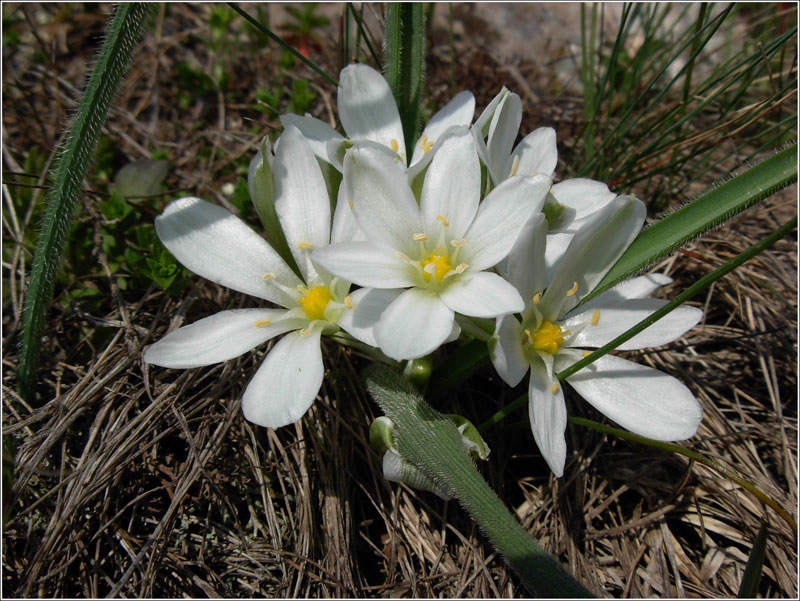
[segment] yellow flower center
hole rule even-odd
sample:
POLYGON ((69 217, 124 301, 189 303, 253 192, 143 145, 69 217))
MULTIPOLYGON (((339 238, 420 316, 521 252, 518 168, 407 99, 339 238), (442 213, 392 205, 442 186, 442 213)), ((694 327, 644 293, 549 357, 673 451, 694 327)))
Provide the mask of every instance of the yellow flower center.
POLYGON ((566 332, 562 332, 560 327, 544 319, 536 331, 531 335, 528 329, 523 335, 523 345, 530 349, 545 352, 551 354, 555 354, 560 346, 564 341, 566 332))
POLYGON ((320 320, 324 318, 325 309, 332 297, 331 291, 327 287, 319 285, 309 290, 305 290, 302 297, 297 302, 302 306, 307 316, 311 320, 320 320))
POLYGON ((432 275, 435 275, 437 283, 441 283, 445 275, 453 269, 448 255, 438 255, 431 252, 429 255, 428 259, 421 261, 421 265, 423 269, 423 274, 426 282, 430 282, 432 275), (434 267, 427 267, 430 265, 434 267))

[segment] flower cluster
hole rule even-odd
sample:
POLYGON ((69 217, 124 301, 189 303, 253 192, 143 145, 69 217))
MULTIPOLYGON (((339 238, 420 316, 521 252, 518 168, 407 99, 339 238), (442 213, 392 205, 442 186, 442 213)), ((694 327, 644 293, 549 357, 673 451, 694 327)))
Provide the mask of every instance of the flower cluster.
MULTIPOLYGON (((397 106, 382 75, 365 65, 350 65, 341 72, 338 96, 339 115, 346 137, 327 124, 310 116, 283 115, 284 130, 273 150, 265 140, 249 168, 250 191, 271 238, 269 243, 227 210, 197 198, 183 198, 170 203, 156 221, 158 237, 183 265, 209 280, 281 307, 227 310, 177 329, 146 349, 145 362, 169 368, 191 368, 220 362, 240 355, 280 335, 243 393, 244 417, 262 426, 277 427, 297 421, 315 401, 324 377, 320 336, 334 334, 368 344, 396 361, 421 358, 464 333, 478 331, 475 320, 495 319, 494 335, 486 335, 494 368, 505 382, 515 387, 529 370, 529 413, 535 441, 554 473, 560 477, 564 468, 566 413, 563 390, 555 374, 607 342, 667 302, 646 297, 670 279, 662 274, 638 277, 581 304, 636 236, 645 221, 644 203, 632 197, 617 196, 602 183, 580 178, 552 184, 558 156, 554 129, 536 129, 514 147, 522 117, 520 97, 504 88, 473 123, 475 100, 470 92, 461 92, 431 119, 412 149, 406 148, 397 106), (333 169, 342 172, 339 188, 331 192, 324 172, 333 169)), ((631 431, 659 440, 680 440, 694 435, 703 412, 690 391, 673 377, 614 356, 606 356, 566 380, 590 404, 631 431)), ((699 322, 702 312, 684 306, 628 341, 621 349, 636 349, 671 342, 699 322)), ((384 457, 396 461, 390 444, 384 457)))

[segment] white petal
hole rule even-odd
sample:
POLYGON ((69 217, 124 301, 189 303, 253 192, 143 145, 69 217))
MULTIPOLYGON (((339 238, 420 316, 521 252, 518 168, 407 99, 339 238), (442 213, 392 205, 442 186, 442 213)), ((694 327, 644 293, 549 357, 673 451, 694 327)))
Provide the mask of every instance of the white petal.
POLYGON ((337 202, 333 217, 331 236, 331 243, 355 241, 365 241, 366 239, 357 224, 352 209, 347 201, 345 187, 340 185, 338 191, 338 195, 337 202))
POLYGON ((468 271, 462 274, 453 276, 454 280, 452 284, 443 288, 440 293, 441 300, 454 311, 468 316, 489 318, 509 313, 520 313, 524 308, 524 303, 517 290, 505 280, 496 274, 487 272, 476 272, 468 271))
MULTIPOLYGON (((684 440, 694 435, 702 418, 702 409, 690 390, 675 378, 652 368, 640 365, 612 355, 606 355, 567 379, 578 393, 598 410, 625 428, 637 434, 657 440, 668 441, 684 440)), ((556 368, 561 370, 569 365, 565 364, 556 368)))
POLYGON ((638 234, 646 216, 645 204, 633 197, 621 196, 616 198, 604 208, 575 234, 541 300, 540 309, 545 319, 554 321, 576 306, 579 300, 593 289, 638 234))
POLYGON ((565 433, 567 421, 567 415, 562 386, 548 371, 541 360, 534 360, 531 364, 531 374, 529 384, 529 416, 535 441, 544 458, 556 477, 562 477, 566 456, 566 448, 565 433))
POLYGON ((300 419, 313 403, 321 386, 324 372, 320 344, 321 327, 315 327, 305 336, 298 332, 289 333, 273 347, 248 385, 242 398, 242 407, 245 418, 261 426, 275 428, 290 424, 300 419))
POLYGON ((309 260, 310 251, 308 245, 314 248, 326 247, 330 240, 330 201, 324 179, 316 157, 303 136, 297 128, 289 125, 283 134, 273 164, 273 175, 275 183, 275 208, 291 252, 306 281, 311 282, 316 279, 316 273, 309 260))
POLYGON ((350 295, 353 308, 345 311, 338 321, 338 325, 358 340, 374 347, 379 347, 374 335, 374 328, 386 308, 402 293, 404 289, 390 289, 360 288, 350 295))
POLYGON ((256 190, 256 175, 259 169, 265 161, 269 169, 271 179, 271 170, 274 157, 269 138, 265 136, 261 143, 259 143, 257 153, 251 161, 248 170, 248 188, 250 193, 251 199, 255 200, 259 194, 266 194, 271 199, 273 194, 273 190, 256 190), (266 150, 266 157, 263 151, 266 150))
POLYGON ((519 162, 516 174, 521 175, 533 175, 539 173, 551 178, 557 165, 557 158, 556 133, 554 129, 549 127, 542 127, 525 136, 516 148, 512 156, 512 165, 514 156, 519 156, 519 162))
POLYGON ((498 374, 510 386, 517 386, 529 369, 529 364, 522 350, 521 339, 521 324, 513 315, 506 315, 498 318, 495 335, 490 344, 490 358, 498 374))
POLYGON ((474 115, 475 101, 473 94, 468 91, 461 91, 453 99, 433 116, 424 129, 417 145, 415 146, 410 164, 413 165, 420 160, 425 153, 426 144, 432 142, 435 148, 440 136, 448 129, 453 126, 470 126, 474 115))
POLYGON ((411 359, 421 357, 434 351, 445 341, 451 332, 454 319, 454 312, 439 299, 437 295, 418 288, 413 288, 402 293, 384 312, 375 329, 375 336, 382 351, 388 356, 397 360, 411 359))
POLYGON ((288 331, 301 328, 307 320, 285 319, 287 311, 282 309, 262 309, 254 308, 223 311, 173 331, 149 347, 144 354, 144 362, 164 367, 185 369, 214 364, 237 357, 254 348, 273 337, 288 331), (256 326, 256 323, 270 320, 269 325, 256 326))
POLYGON ((391 148, 393 140, 397 145, 397 153, 405 160, 405 146, 401 121, 395 100, 388 84, 381 74, 370 67, 362 64, 353 64, 344 68, 340 73, 338 93, 338 101, 339 117, 349 138, 354 139, 369 139, 391 148))
POLYGON ((490 102, 475 122, 474 127, 481 137, 485 137, 488 135, 490 125, 498 106, 506 97, 510 92, 504 85, 498 94, 490 102))
POLYGON ((270 245, 241 220, 225 209, 197 198, 188 197, 172 201, 155 221, 155 228, 160 240, 181 263, 196 274, 231 289, 286 306, 294 306, 294 300, 275 287, 265 284, 262 278, 265 273, 274 273, 281 283, 292 288, 302 283, 270 245))
POLYGON ((487 145, 489 157, 489 168, 493 181, 497 185, 510 176, 510 169, 512 164, 511 157, 512 148, 518 134, 522 113, 522 103, 520 97, 514 93, 509 93, 499 104, 492 118, 487 141, 487 145))
POLYGON ((303 116, 291 114, 284 114, 280 116, 280 120, 285 129, 293 126, 299 129, 309 144, 315 155, 323 161, 330 162, 328 158, 326 149, 327 143, 331 140, 344 140, 343 136, 327 123, 316 118, 307 115, 303 116))
POLYGON ((558 268, 558 266, 574 236, 574 233, 549 233, 547 237, 545 253, 545 263, 546 267, 545 272, 545 287, 549 284, 558 268))
POLYGON ((421 210, 424 232, 433 240, 438 240, 441 230, 445 230, 445 241, 462 239, 473 220, 477 211, 480 198, 481 178, 480 167, 473 137, 469 130, 464 128, 457 134, 448 136, 437 151, 426 173, 422 189, 421 210), (444 225, 439 217, 444 217, 448 224, 444 225))
POLYGON ((534 293, 543 291, 545 286, 545 246, 548 241, 547 234, 547 225, 544 215, 536 212, 527 222, 508 256, 502 264, 503 274, 510 283, 516 287, 525 302, 529 302, 534 293))
POLYGON ((605 183, 583 178, 575 178, 558 183, 553 186, 552 193, 558 202, 576 211, 575 221, 582 222, 614 200, 616 196, 605 183))
POLYGON ((512 177, 503 182, 493 190, 481 204, 474 221, 465 235, 466 243, 462 250, 463 260, 469 264, 471 270, 480 271, 495 265, 509 253, 524 226, 532 215, 541 209, 546 195, 550 187, 550 179, 544 176, 526 177, 512 177))
POLYGON ((378 245, 408 253, 417 248, 417 243, 413 239, 414 234, 423 232, 419 208, 416 200, 408 185, 404 170, 397 161, 390 159, 383 153, 368 147, 357 147, 347 153, 344 163, 344 178, 341 185, 345 187, 346 198, 351 201, 356 220, 367 239, 378 245))
POLYGON ((417 270, 403 261, 394 251, 377 246, 370 242, 356 242, 339 243, 315 250, 312 254, 312 259, 332 274, 361 286, 377 288, 402 288, 414 285, 416 281, 414 277, 417 270))

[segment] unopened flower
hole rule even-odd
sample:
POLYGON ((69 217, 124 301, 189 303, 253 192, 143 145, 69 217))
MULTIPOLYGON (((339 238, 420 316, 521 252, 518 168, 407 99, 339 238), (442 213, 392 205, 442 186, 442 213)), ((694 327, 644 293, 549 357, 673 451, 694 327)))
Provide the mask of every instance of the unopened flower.
POLYGON ((396 359, 412 359, 430 353, 446 340, 453 330, 455 313, 478 317, 492 317, 523 310, 523 302, 515 288, 496 274, 486 271, 506 256, 528 218, 542 206, 550 181, 544 176, 510 178, 480 202, 480 171, 473 137, 465 127, 448 137, 437 152, 426 173, 419 206, 401 168, 384 153, 368 147, 350 149, 344 163, 344 195, 367 241, 335 244, 314 252, 313 258, 332 273, 359 285, 384 290, 375 292, 375 339, 385 354, 396 359))
MULTIPOLYGON (((578 307, 579 301, 596 286, 641 229, 646 211, 642 201, 629 197, 616 197, 575 235, 545 290, 544 251, 546 226, 542 216, 527 229, 507 261, 508 277, 527 302, 521 321, 510 315, 498 319, 491 351, 492 361, 499 375, 511 386, 517 385, 530 368, 529 397, 529 416, 536 443, 553 472, 560 477, 563 473, 566 454, 565 431, 567 420, 563 391, 556 375, 589 353, 582 349, 601 347, 664 305, 667 301, 645 297, 670 280, 665 276, 652 275, 634 278, 578 307)), ((611 355, 606 355, 565 380, 589 403, 620 425, 637 434, 659 440, 682 440, 694 436, 702 416, 702 409, 690 390, 676 379, 657 370, 611 355)), ((699 322, 703 313, 695 307, 681 306, 617 348, 627 350, 663 345, 676 339, 699 322)))
POLYGON ((169 368, 191 368, 213 364, 237 357, 279 335, 286 334, 270 351, 243 393, 243 411, 246 419, 263 426, 276 427, 292 423, 301 417, 314 401, 322 383, 323 371, 320 336, 343 329, 360 339, 360 327, 350 326, 358 296, 349 294, 350 283, 319 269, 310 258, 312 250, 329 244, 331 237, 330 201, 317 160, 299 131, 288 127, 281 139, 274 160, 270 156, 274 181, 274 208, 302 278, 298 276, 271 246, 237 217, 225 209, 197 198, 182 198, 169 204, 155 222, 158 237, 178 260, 195 273, 228 288, 274 303, 282 308, 257 308, 226 310, 173 331, 147 349, 144 355, 145 362, 169 368))

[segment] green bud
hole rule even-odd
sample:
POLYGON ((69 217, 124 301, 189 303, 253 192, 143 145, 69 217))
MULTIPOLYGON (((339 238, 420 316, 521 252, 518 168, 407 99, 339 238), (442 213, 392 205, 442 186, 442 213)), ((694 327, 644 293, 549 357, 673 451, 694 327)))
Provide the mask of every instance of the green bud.
POLYGON ((432 362, 429 356, 425 356, 417 359, 409 360, 406 365, 403 371, 404 377, 416 387, 421 392, 425 391, 429 383, 432 372, 432 362))
POLYGON ((375 419, 370 426, 369 433, 369 441, 371 446, 381 455, 394 448, 394 443, 393 424, 389 418, 382 416, 375 419))
POLYGON ((448 414, 449 419, 454 423, 461 434, 462 438, 462 444, 467 451, 476 459, 486 460, 490 453, 490 449, 479 433, 477 429, 471 422, 462 416, 455 414, 448 414))

